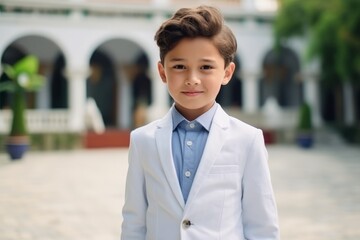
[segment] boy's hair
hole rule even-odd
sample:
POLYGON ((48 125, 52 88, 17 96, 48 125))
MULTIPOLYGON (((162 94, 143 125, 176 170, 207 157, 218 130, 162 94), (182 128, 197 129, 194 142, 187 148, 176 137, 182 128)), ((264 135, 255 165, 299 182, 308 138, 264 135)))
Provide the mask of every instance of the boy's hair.
POLYGON ((163 64, 164 62, 165 55, 170 51, 184 38, 189 38, 204 37, 212 40, 225 62, 225 67, 234 60, 235 52, 236 54, 237 44, 236 39, 230 28, 225 25, 223 16, 219 10, 210 6, 200 6, 196 8, 181 8, 169 19, 162 24, 156 33, 154 38, 160 50, 160 59, 163 64))

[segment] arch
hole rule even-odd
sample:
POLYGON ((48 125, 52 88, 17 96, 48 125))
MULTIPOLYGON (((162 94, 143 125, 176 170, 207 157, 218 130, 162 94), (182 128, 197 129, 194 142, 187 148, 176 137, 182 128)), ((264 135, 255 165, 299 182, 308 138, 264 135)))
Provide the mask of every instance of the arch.
POLYGON ((262 106, 268 97, 275 97, 281 107, 289 107, 298 106, 302 99, 302 83, 300 80, 300 62, 296 53, 289 48, 282 46, 277 50, 273 49, 267 52, 263 59, 262 66, 262 76, 260 80, 260 103, 262 106))
POLYGON ((42 38, 47 40, 54 44, 56 46, 63 51, 64 48, 60 40, 59 42, 56 36, 51 35, 49 31, 41 31, 37 30, 37 31, 32 29, 30 30, 26 30, 22 29, 20 33, 18 33, 11 35, 5 35, 6 39, 2 39, 3 42, 1 43, 0 47, 0 52, 4 52, 6 48, 7 48, 15 42, 16 42, 20 39, 22 39, 30 36, 42 38))
POLYGON ((50 87, 51 94, 50 105, 51 103, 51 108, 56 109, 68 108, 69 106, 68 95, 68 81, 67 77, 65 73, 66 66, 66 62, 64 54, 60 53, 58 53, 58 54, 55 58, 53 66, 53 69, 51 77, 51 89, 50 87))
POLYGON ((146 122, 145 116, 143 112, 143 108, 149 106, 152 101, 152 79, 148 76, 149 60, 148 56, 141 46, 134 42, 126 38, 111 38, 103 42, 96 47, 92 53, 89 63, 90 64, 91 74, 87 82, 87 96, 94 98, 102 114, 106 127, 132 128, 142 125, 146 122))
MULTIPOLYGON (((26 30, 28 31, 23 31, 19 34, 14 35, 7 38, 5 42, 1 45, 4 46, 3 51, 14 43, 20 41, 18 40, 23 41, 24 39, 31 38, 38 38, 38 40, 37 44, 42 46, 43 49, 51 50, 52 49, 47 46, 51 45, 52 46, 56 46, 56 49, 59 49, 59 51, 64 52, 64 48, 62 44, 58 39, 56 36, 52 36, 49 31, 42 31, 26 30)), ((25 46, 28 50, 28 48, 35 49, 30 46, 25 46)), ((39 59, 42 60, 47 60, 45 59, 39 59)), ((29 52, 32 53, 34 52, 29 52)), ((40 57, 42 56, 37 56, 40 57)), ((54 58, 50 59, 51 60, 54 58)))
MULTIPOLYGON (((2 64, 13 64, 20 59, 25 56, 31 54, 37 56, 40 62, 39 73, 45 76, 47 80, 41 90, 35 93, 27 93, 27 108, 52 108, 52 99, 57 99, 52 94, 60 94, 67 90, 66 88, 63 90, 57 89, 53 90, 53 84, 54 82, 52 77, 54 70, 54 66, 56 62, 57 55, 62 54, 60 49, 56 42, 53 41, 53 40, 41 35, 31 34, 23 34, 15 38, 5 47, 2 56, 1 60, 2 64), (17 52, 15 51, 23 53, 20 55, 15 53, 17 52)), ((2 98, 5 96, 3 94, 2 98)))

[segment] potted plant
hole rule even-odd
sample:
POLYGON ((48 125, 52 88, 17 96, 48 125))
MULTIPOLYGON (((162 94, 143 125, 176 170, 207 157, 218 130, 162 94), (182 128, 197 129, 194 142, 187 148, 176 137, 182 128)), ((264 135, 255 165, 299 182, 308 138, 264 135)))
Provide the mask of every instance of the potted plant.
POLYGON ((21 59, 13 65, 3 65, 3 71, 8 76, 8 80, 0 83, 0 91, 7 91, 11 93, 11 99, 12 121, 10 132, 6 142, 6 148, 12 160, 21 159, 26 150, 28 149, 29 141, 27 130, 25 113, 26 107, 25 95, 26 91, 36 91, 43 85, 44 77, 38 74, 39 62, 37 58, 31 54, 21 59))
POLYGON ((313 137, 314 139, 313 133, 312 114, 310 105, 305 102, 300 106, 299 111, 299 119, 297 131, 297 136, 296 140, 299 146, 305 148, 310 148, 312 147, 314 142, 313 137))

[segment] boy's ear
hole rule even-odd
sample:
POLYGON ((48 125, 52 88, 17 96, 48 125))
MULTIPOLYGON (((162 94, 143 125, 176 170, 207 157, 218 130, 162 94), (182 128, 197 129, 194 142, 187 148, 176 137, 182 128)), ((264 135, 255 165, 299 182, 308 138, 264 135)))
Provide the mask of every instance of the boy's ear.
POLYGON ((228 66, 226 67, 225 72, 224 78, 222 84, 222 85, 226 85, 230 81, 235 70, 235 66, 236 67, 234 62, 230 62, 228 66))
POLYGON ((162 82, 166 83, 167 81, 164 67, 160 61, 159 60, 157 67, 158 65, 158 71, 160 76, 162 80, 162 82))

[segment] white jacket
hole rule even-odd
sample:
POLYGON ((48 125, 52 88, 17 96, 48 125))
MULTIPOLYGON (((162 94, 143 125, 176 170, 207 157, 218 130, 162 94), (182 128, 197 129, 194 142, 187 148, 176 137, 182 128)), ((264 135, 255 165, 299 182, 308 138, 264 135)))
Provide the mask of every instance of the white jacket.
POLYGON ((232 240, 254 239, 259 240, 279 239, 277 211, 270 179, 267 158, 267 153, 264 143, 262 132, 255 128, 227 115, 218 105, 210 130, 205 148, 186 205, 183 199, 173 161, 171 149, 172 129, 172 119, 170 111, 164 118, 132 131, 129 153, 129 166, 126 185, 125 202, 123 209, 122 240, 232 240))

